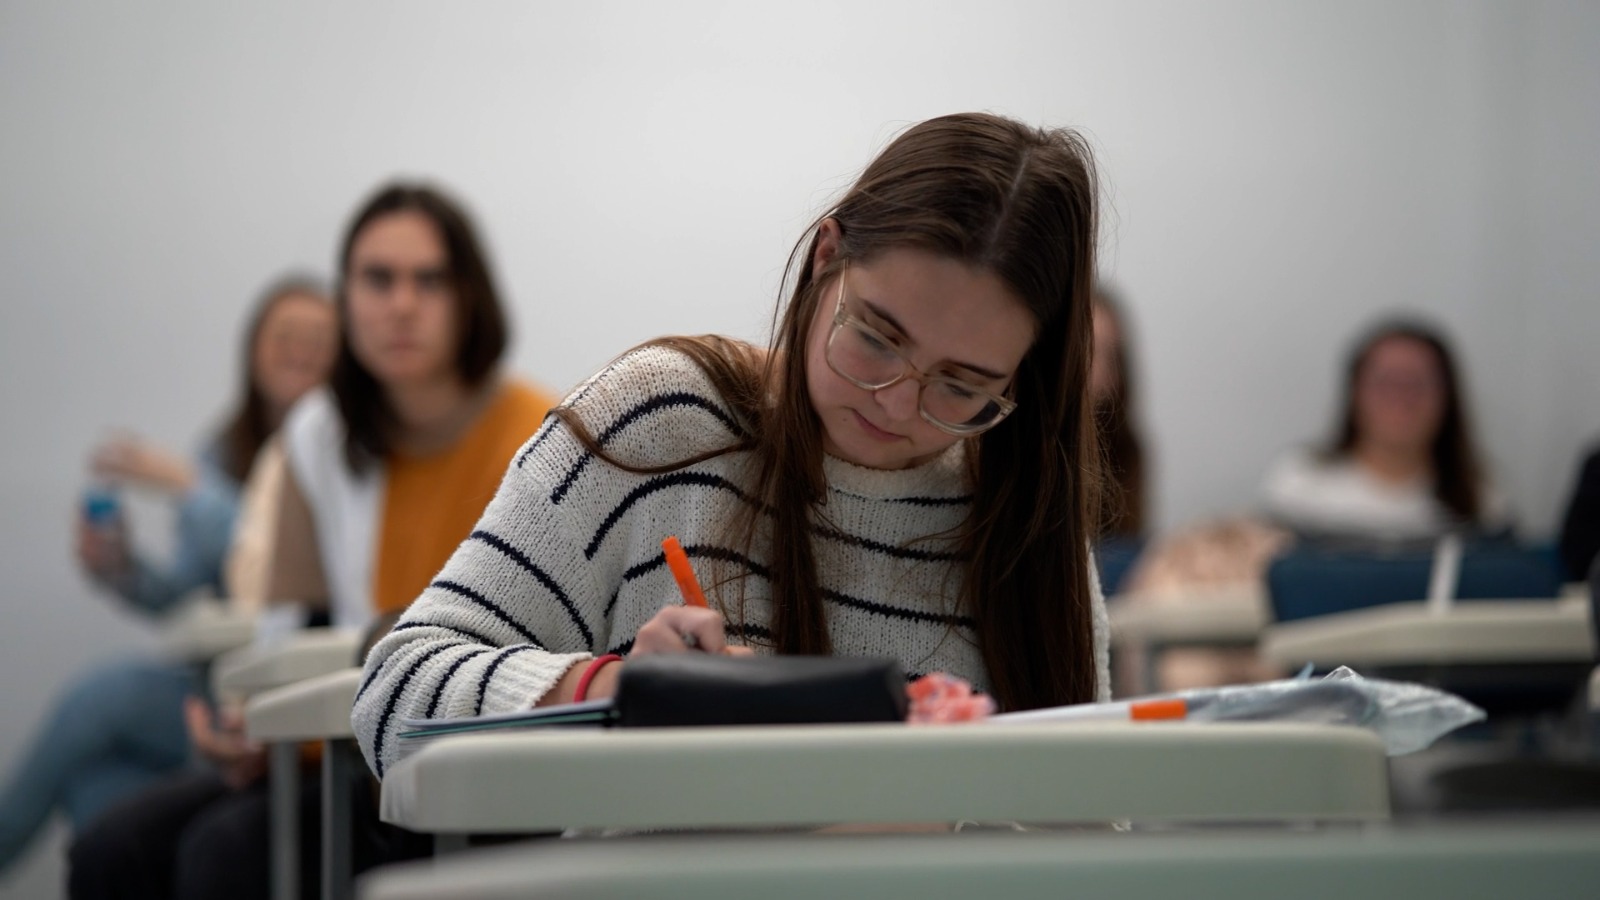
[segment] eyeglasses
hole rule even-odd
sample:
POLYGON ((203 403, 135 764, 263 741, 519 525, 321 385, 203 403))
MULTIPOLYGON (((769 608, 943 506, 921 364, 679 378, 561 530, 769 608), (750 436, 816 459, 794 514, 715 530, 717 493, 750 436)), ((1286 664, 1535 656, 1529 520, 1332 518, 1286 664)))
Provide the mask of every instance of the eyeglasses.
POLYGON ((1017 407, 1014 401, 956 378, 924 373, 912 364, 890 338, 868 324, 845 312, 844 276, 841 272, 837 304, 825 352, 826 361, 834 372, 857 387, 870 391, 882 390, 909 378, 919 383, 919 413, 924 420, 948 434, 963 437, 974 436, 995 426, 1017 407))

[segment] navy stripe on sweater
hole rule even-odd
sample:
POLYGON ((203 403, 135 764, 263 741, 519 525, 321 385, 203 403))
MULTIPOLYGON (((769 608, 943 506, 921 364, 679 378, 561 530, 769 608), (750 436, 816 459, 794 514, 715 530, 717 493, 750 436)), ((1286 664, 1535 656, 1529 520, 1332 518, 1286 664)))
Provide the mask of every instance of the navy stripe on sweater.
POLYGON ((586 647, 592 650, 595 644, 593 633, 568 595, 553 578, 525 554, 498 536, 486 531, 476 530, 469 535, 469 540, 476 540, 493 547, 514 561, 525 570, 534 576, 536 580, 560 602, 571 620, 583 636, 586 647))
POLYGON ((827 526, 815 526, 812 532, 824 538, 855 547, 865 549, 899 559, 936 562, 948 562, 957 560, 959 556, 956 552, 946 551, 919 550, 911 547, 892 545, 852 534, 827 526))
MULTIPOLYGON (((741 625, 737 623, 728 623, 724 626, 727 637, 745 639, 754 638, 770 642, 773 638, 773 633, 767 627, 751 624, 741 625)), ((635 639, 631 638, 606 651, 625 656, 633 650, 635 639)))
POLYGON ((653 477, 633 488, 604 519, 585 549, 585 557, 592 560, 607 536, 628 511, 641 500, 661 491, 682 486, 703 486, 727 491, 746 502, 751 502, 739 487, 721 476, 697 471, 682 471, 653 477))
POLYGON ((528 445, 515 461, 515 466, 520 469, 524 463, 534 452, 559 426, 559 421, 555 416, 554 410, 550 410, 543 419, 541 427, 528 445))
MULTIPOLYGON (((975 621, 969 617, 934 613, 900 607, 855 597, 837 591, 823 590, 824 598, 837 604, 890 618, 902 619, 924 624, 949 625, 975 630, 975 621)), ((770 571, 765 567, 736 552, 712 545, 692 545, 684 548, 687 556, 718 559, 743 565, 749 573, 770 581, 770 571)), ((665 565, 664 555, 659 555, 631 567, 624 573, 623 583, 639 578, 665 565)), ((611 606, 618 601, 614 595, 611 606)))
POLYGON ((481 594, 461 584, 451 581, 441 579, 433 582, 429 587, 448 591, 468 600, 485 609, 502 622, 516 631, 527 641, 541 648, 546 646, 540 641, 525 627, 511 618, 504 610, 481 594))
POLYGON ((422 718, 433 718, 446 689, 449 685, 451 680, 462 665, 469 661, 492 651, 486 647, 464 655, 459 658, 449 667, 436 685, 424 714, 422 718))
POLYGON ((475 714, 481 714, 489 684, 495 672, 504 661, 517 653, 543 649, 528 645, 517 645, 497 651, 497 656, 480 677, 478 687, 478 693, 475 714))
MULTIPOLYGON (((485 636, 469 629, 428 622, 404 622, 391 629, 391 633, 417 628, 436 628, 452 632, 471 639, 475 643, 495 646, 496 642, 485 636)), ((380 667, 373 667, 366 672, 364 681, 360 686, 354 699, 358 702, 377 677, 380 667)))
POLYGON ((885 498, 884 502, 898 503, 931 507, 956 506, 970 504, 973 499, 969 494, 955 497, 922 497, 918 496, 899 498, 885 498))
MULTIPOLYGON (((653 395, 625 412, 595 439, 602 447, 606 446, 620 433, 633 424, 656 413, 683 407, 698 408, 710 413, 721 422, 731 433, 740 438, 748 437, 742 426, 714 402, 694 393, 679 391, 653 395)), ((585 453, 570 469, 550 495, 552 504, 560 504, 578 477, 595 457, 592 453, 585 453)))
POLYGON ((440 654, 449 650, 461 648, 461 644, 452 643, 438 645, 417 657, 390 692, 378 722, 372 755, 377 766, 377 774, 380 778, 384 775, 383 752, 389 722, 393 717, 399 701, 407 686, 424 664, 440 654))
MULTIPOLYGON (((764 566, 753 561, 743 554, 733 550, 713 545, 694 544, 684 546, 685 555, 691 558, 701 558, 736 563, 742 566, 751 573, 770 580, 769 570, 764 566)), ((640 578, 665 565, 664 552, 632 566, 624 572, 622 580, 626 583, 640 578)))
POLYGON ((971 617, 928 612, 917 610, 910 610, 848 595, 833 590, 823 589, 822 594, 826 600, 847 607, 857 609, 881 616, 912 621, 924 624, 935 624, 975 629, 977 624, 971 617))
POLYGON ((446 625, 434 622, 408 621, 395 626, 390 633, 422 628, 433 628, 446 630, 470 639, 476 643, 492 646, 497 646, 498 642, 474 630, 452 625, 446 625))

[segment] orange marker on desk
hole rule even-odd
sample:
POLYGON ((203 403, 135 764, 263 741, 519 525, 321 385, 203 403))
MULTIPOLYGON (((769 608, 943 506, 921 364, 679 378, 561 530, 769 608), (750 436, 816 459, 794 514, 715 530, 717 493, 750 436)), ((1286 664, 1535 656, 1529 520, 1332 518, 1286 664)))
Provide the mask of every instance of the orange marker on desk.
POLYGON ((1187 719, 1190 709, 1186 699, 1171 697, 1159 697, 1143 700, 1081 704, 1000 714, 989 719, 997 723, 1028 722, 1174 722, 1187 719))
POLYGON ((674 536, 668 536, 662 543, 666 563, 671 571, 686 605, 702 608, 708 608, 708 604, 694 573, 692 566, 678 539, 674 536))
POLYGON ((1129 703, 1128 718, 1132 721, 1173 721, 1186 719, 1188 712, 1188 705, 1184 699, 1170 698, 1172 699, 1156 699, 1129 703))

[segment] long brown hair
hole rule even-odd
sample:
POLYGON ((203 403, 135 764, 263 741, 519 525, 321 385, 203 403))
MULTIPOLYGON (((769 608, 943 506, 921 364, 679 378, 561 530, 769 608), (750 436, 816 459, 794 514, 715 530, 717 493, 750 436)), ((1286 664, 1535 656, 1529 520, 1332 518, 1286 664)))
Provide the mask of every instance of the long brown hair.
POLYGON ((391 452, 399 424, 382 386, 357 358, 352 349, 347 294, 352 250, 360 233, 375 219, 404 212, 420 213, 433 224, 446 250, 447 275, 455 296, 458 328, 457 374, 469 388, 482 384, 494 370, 509 340, 509 327, 485 255, 470 220, 462 207, 435 187, 420 184, 394 183, 381 187, 357 212, 347 229, 340 249, 338 302, 341 330, 340 345, 330 382, 346 431, 344 454, 351 471, 359 472, 391 452))
POLYGON ((1389 339, 1411 340, 1430 349, 1436 360, 1445 395, 1445 406, 1439 429, 1431 443, 1430 456, 1434 472, 1436 499, 1463 522, 1475 522, 1482 511, 1481 489, 1483 473, 1474 441, 1464 391, 1453 356, 1442 334, 1433 327, 1415 319, 1396 319, 1372 327, 1356 345, 1347 363, 1342 412, 1334 437, 1325 454, 1330 458, 1349 457, 1360 437, 1357 418, 1357 387, 1362 372, 1375 346, 1389 339))
MULTIPOLYGON (((743 421, 747 435, 733 446, 665 466, 629 470, 659 472, 737 449, 753 451, 752 501, 728 520, 726 538, 749 551, 760 533, 771 581, 773 647, 783 654, 829 654, 832 649, 810 536, 813 516, 821 517, 826 494, 821 427, 809 397, 805 372, 807 338, 826 282, 848 264, 866 264, 893 248, 919 248, 995 274, 1024 303, 1037 325, 1036 338, 1013 378, 1017 412, 967 444, 974 494, 970 516, 954 538, 963 567, 960 604, 973 619, 991 690, 1002 709, 1022 709, 1095 699, 1097 682, 1087 540, 1097 513, 1097 447, 1087 389, 1098 192, 1091 151, 1073 131, 1037 129, 988 114, 960 114, 930 120, 909 128, 873 161, 837 205, 810 227, 791 255, 785 281, 795 277, 792 295, 776 317, 772 347, 765 355, 721 338, 670 338, 655 342, 690 354, 743 421), (826 218, 838 223, 838 251, 822 272, 814 270, 819 228, 826 218)), ((558 414, 590 451, 609 459, 575 413, 563 407, 558 414)))
POLYGON ((247 477, 261 448, 281 424, 280 417, 275 415, 256 377, 254 365, 257 345, 267 318, 279 303, 290 297, 303 296, 328 302, 328 292, 314 279, 306 276, 292 275, 280 279, 268 287, 256 304, 242 345, 241 399, 218 435, 217 444, 221 469, 234 480, 242 483, 247 477))
POLYGON ((1136 424, 1137 388, 1134 378, 1133 351, 1125 309, 1118 295, 1106 284, 1096 286, 1094 301, 1096 308, 1110 317, 1115 324, 1118 336, 1113 368, 1114 385, 1108 394, 1096 402, 1095 417, 1101 440, 1105 478, 1097 536, 1108 537, 1133 537, 1143 534, 1146 514, 1146 469, 1143 441, 1136 424))

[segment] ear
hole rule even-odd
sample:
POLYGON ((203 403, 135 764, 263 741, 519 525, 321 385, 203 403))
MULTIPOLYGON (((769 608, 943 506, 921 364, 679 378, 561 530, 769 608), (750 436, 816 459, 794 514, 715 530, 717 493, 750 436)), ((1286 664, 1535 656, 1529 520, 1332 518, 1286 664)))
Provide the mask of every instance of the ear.
POLYGON ((828 217, 819 222, 811 264, 811 271, 813 278, 838 256, 842 232, 836 219, 828 217))

